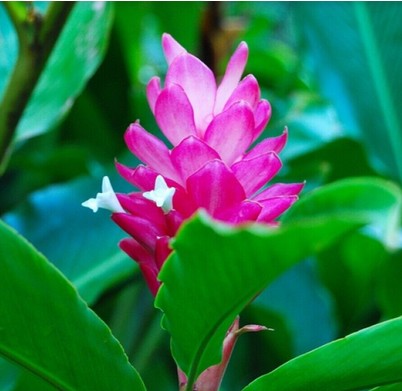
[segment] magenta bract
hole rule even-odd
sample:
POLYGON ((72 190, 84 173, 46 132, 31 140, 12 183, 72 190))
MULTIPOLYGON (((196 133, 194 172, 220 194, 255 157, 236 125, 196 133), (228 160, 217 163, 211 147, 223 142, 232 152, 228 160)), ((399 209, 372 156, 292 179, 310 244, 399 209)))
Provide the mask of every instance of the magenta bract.
POLYGON ((170 252, 169 241, 176 233, 181 224, 199 209, 205 209, 213 218, 232 224, 240 224, 254 221, 274 225, 275 219, 296 201, 304 184, 276 184, 262 189, 282 167, 278 154, 286 143, 287 131, 278 137, 269 138, 248 149, 261 134, 271 115, 270 103, 260 97, 260 89, 257 81, 251 74, 241 80, 248 56, 248 47, 244 42, 239 45, 230 60, 221 83, 217 85, 212 71, 196 57, 190 54, 168 34, 164 34, 162 40, 163 50, 169 66, 163 88, 159 78, 153 77, 147 87, 148 102, 159 126, 172 145, 171 149, 157 138, 142 128, 138 122, 131 124, 124 135, 129 150, 144 163, 133 169, 117 163, 119 173, 141 191, 127 195, 117 194, 117 198, 125 212, 113 213, 112 219, 131 236, 121 242, 120 247, 138 263, 152 293, 156 294, 159 287, 157 276, 160 269, 170 252))

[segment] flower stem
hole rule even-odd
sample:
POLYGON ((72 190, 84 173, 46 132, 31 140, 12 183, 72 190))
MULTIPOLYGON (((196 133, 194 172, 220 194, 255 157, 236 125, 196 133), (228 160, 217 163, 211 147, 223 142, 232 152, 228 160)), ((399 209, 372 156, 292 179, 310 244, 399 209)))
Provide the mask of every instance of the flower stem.
POLYGON ((0 104, 0 174, 2 174, 5 170, 15 131, 48 59, 73 7, 74 2, 51 2, 44 16, 35 10, 32 5, 20 2, 4 2, 3 4, 14 26, 18 37, 19 49, 17 61, 8 83, 2 100, 0 104))

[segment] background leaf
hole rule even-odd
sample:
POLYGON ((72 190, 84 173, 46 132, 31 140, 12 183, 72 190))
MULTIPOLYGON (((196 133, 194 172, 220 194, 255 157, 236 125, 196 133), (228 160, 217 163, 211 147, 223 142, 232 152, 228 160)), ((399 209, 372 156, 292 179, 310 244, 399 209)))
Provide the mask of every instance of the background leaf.
POLYGON ((284 221, 297 221, 298 219, 313 218, 330 215, 342 216, 345 218, 353 218, 364 215, 369 221, 374 224, 379 235, 383 240, 385 244, 392 248, 397 247, 399 240, 399 228, 401 215, 402 201, 402 194, 400 188, 391 182, 382 180, 377 178, 348 178, 317 189, 306 197, 304 197, 291 208, 284 217, 284 221))
POLYGON ((400 382, 402 378, 402 341, 400 337, 402 329, 402 318, 398 318, 367 328, 293 359, 270 373, 256 380, 242 390, 245 391, 264 391, 271 388, 286 391, 318 390, 341 391, 356 390, 394 382, 400 382))
MULTIPOLYGON (((344 238, 333 246, 329 247, 316 256, 317 272, 322 282, 332 295, 339 325, 339 335, 343 336, 364 327, 378 319, 378 314, 376 292, 379 287, 381 278, 381 272, 389 262, 389 256, 381 242, 363 232, 357 232, 344 238)), ((400 313, 389 316, 396 317, 400 313)))
POLYGON ((325 96, 329 98, 337 109, 340 117, 348 130, 362 140, 369 149, 372 160, 383 171, 401 181, 402 177, 402 163, 399 152, 402 145, 402 113, 398 106, 402 96, 402 76, 400 72, 402 65, 402 54, 399 49, 402 42, 399 23, 402 5, 398 3, 390 3, 385 7, 379 3, 353 3, 332 2, 328 3, 305 3, 296 5, 293 8, 307 48, 311 65, 319 79, 319 84, 325 96))
POLYGON ((1 332, 0 351, 2 355, 34 373, 41 378, 56 387, 66 390, 109 390, 117 387, 124 390, 132 389, 141 390, 145 389, 137 373, 129 363, 119 343, 114 339, 106 325, 90 310, 63 276, 39 253, 21 237, 1 222, 0 227, 1 280, 0 287, 2 299, 0 305, 0 328, 1 332))
MULTIPOLYGON (((100 179, 84 179, 63 185, 53 186, 47 189, 34 193, 27 202, 21 205, 17 211, 4 215, 4 220, 30 241, 54 264, 70 279, 87 302, 92 303, 98 298, 100 294, 117 283, 133 275, 136 268, 135 263, 119 249, 118 242, 125 235, 122 231, 112 224, 108 217, 109 213, 105 211, 95 214, 88 209, 82 207, 81 203, 100 191, 100 179)), ((121 180, 115 175, 115 185, 124 187, 121 180)))
MULTIPOLYGON (((89 2, 87 3, 77 3, 73 10, 37 85, 17 129, 16 141, 20 141, 45 132, 53 127, 66 113, 71 107, 75 98, 81 92, 87 81, 93 74, 99 65, 105 52, 112 20, 112 3, 89 2)), ((16 53, 15 47, 16 39, 6 14, 2 8, 0 15, 0 25, 5 25, 0 32, 5 41, 0 58, 8 58, 0 61, 3 65, 1 76, 0 87, 4 88, 13 66, 16 53)), ((0 89, 0 96, 4 90, 0 89)))

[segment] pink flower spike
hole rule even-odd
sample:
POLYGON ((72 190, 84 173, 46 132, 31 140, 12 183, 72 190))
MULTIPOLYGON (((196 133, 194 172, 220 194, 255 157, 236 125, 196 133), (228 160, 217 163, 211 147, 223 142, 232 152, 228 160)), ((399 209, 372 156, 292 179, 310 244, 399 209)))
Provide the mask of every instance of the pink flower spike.
POLYGON ((120 204, 125 208, 126 212, 132 215, 148 219, 153 222, 153 223, 161 232, 166 231, 166 223, 163 212, 160 208, 155 205, 155 203, 143 197, 142 193, 132 193, 128 195, 124 194, 117 194, 120 204))
POLYGON ((143 191, 148 191, 152 190, 155 182, 156 177, 158 174, 153 170, 143 165, 140 165, 133 169, 130 168, 117 162, 115 164, 117 170, 122 177, 127 181, 139 189, 143 191))
POLYGON ((133 259, 138 263, 148 264, 150 268, 154 268, 155 266, 154 260, 152 254, 150 253, 133 238, 123 238, 119 244, 120 248, 124 251, 133 259))
POLYGON ((280 196, 293 195, 298 195, 304 187, 304 183, 292 183, 290 184, 276 183, 264 190, 253 199, 258 200, 263 200, 269 198, 280 196))
POLYGON ((254 117, 250 107, 247 102, 241 101, 234 104, 227 110, 215 117, 208 128, 205 133, 205 141, 218 152, 222 159, 226 164, 230 165, 248 148, 252 141, 252 136, 254 128, 254 117))
POLYGON ((217 216, 223 220, 233 224, 240 224, 242 223, 256 221, 262 209, 262 205, 256 202, 248 200, 246 200, 231 210, 227 212, 224 216, 217 216))
POLYGON ((291 195, 292 196, 280 196, 276 197, 268 198, 264 200, 258 200, 263 205, 263 209, 260 214, 257 221, 261 222, 265 222, 267 223, 271 222, 283 213, 296 201, 299 197, 291 195))
POLYGON ((183 48, 170 34, 164 33, 162 36, 162 46, 164 53, 166 59, 169 66, 172 62, 173 62, 175 58, 181 54, 186 53, 187 53, 186 49, 183 48))
POLYGON ((154 254, 157 237, 163 236, 164 232, 152 222, 145 218, 131 215, 124 213, 113 213, 112 216, 112 220, 125 231, 134 238, 148 251, 152 254, 154 254))
POLYGON ((215 115, 222 111, 227 101, 235 89, 237 85, 240 80, 247 62, 248 54, 248 47, 245 42, 241 42, 229 61, 226 70, 225 74, 217 90, 216 96, 216 100, 214 110, 215 115))
POLYGON ((242 185, 247 195, 251 196, 275 176, 282 166, 280 159, 274 152, 270 152, 251 159, 243 159, 236 163, 231 167, 236 177, 242 185))
MULTIPOLYGON (((242 79, 248 56, 248 47, 244 42, 239 45, 230 59, 219 87, 211 70, 201 61, 184 48, 168 34, 162 36, 162 45, 168 68, 163 87, 158 76, 149 81, 146 90, 149 105, 161 130, 173 146, 169 147, 161 140, 149 133, 137 122, 130 125, 124 136, 128 148, 142 163, 134 169, 116 162, 116 168, 120 175, 140 191, 127 194, 115 194, 106 178, 101 193, 82 204, 96 211, 99 206, 112 210, 112 220, 132 237, 121 242, 121 248, 137 261, 152 293, 156 295, 160 285, 156 276, 171 251, 170 243, 184 222, 202 208, 213 218, 234 225, 260 222, 274 227, 280 224, 276 219, 296 201, 304 184, 275 184, 263 189, 281 167, 281 161, 277 155, 285 146, 287 139, 287 128, 281 136, 267 139, 250 148, 263 131, 271 116, 271 107, 267 100, 261 99, 261 92, 256 78, 251 74, 242 79)), ((226 362, 224 358, 223 363, 206 369, 195 384, 204 390, 211 389, 210 379, 215 383, 214 390, 218 389, 226 362)), ((259 326, 248 326, 243 331, 257 331, 259 326)), ((227 336, 236 339, 235 330, 230 329, 227 336)), ((180 379, 185 383, 186 379, 183 375, 180 379)), ((234 325, 238 330, 238 320, 234 325)))
POLYGON ((224 108, 225 110, 232 105, 232 104, 241 100, 248 102, 252 109, 255 109, 260 99, 260 89, 257 81, 253 75, 248 75, 241 81, 233 92, 226 104, 224 108))
POLYGON ((186 137, 192 135, 196 135, 196 130, 194 122, 194 114, 193 109, 183 89, 179 85, 172 84, 164 89, 160 94, 155 105, 155 117, 159 126, 165 135, 174 146, 181 142, 186 137))
POLYGON ((147 85, 146 92, 148 102, 151 110, 154 115, 155 113, 155 107, 156 101, 161 91, 160 80, 160 78, 155 76, 151 79, 147 85))
POLYGON ((170 254, 172 250, 169 246, 170 239, 167 235, 162 237, 158 238, 156 244, 155 259, 156 265, 159 270, 163 265, 163 264, 166 259, 170 254))
POLYGON ((206 143, 195 137, 191 136, 186 138, 176 147, 171 151, 171 160, 174 166, 179 172, 184 183, 189 176, 201 168, 206 163, 209 161, 220 158, 217 152, 206 143))
POLYGON ((250 151, 246 154, 243 158, 248 160, 266 153, 272 151, 278 154, 282 150, 286 144, 288 135, 287 129, 285 128, 284 132, 279 136, 265 139, 258 144, 250 151))
POLYGON ((201 137, 212 118, 212 113, 215 100, 216 88, 215 78, 211 70, 197 58, 189 54, 182 54, 173 61, 168 70, 166 77, 165 85, 177 84, 183 89, 189 100, 194 111, 194 121, 201 137))
POLYGON ((215 160, 208 163, 202 168, 187 179, 187 189, 190 195, 198 207, 204 208, 214 217, 220 214, 224 214, 225 211, 231 209, 245 199, 245 194, 241 185, 234 175, 222 161, 215 160))
POLYGON ((169 218, 172 212, 177 211, 184 219, 188 218, 194 214, 198 208, 198 205, 192 199, 189 195, 187 191, 182 188, 178 187, 175 193, 173 198, 173 202, 174 210, 166 216, 169 218))
MULTIPOLYGON (((177 232, 184 220, 184 219, 181 213, 174 209, 167 214, 165 214, 166 223, 167 227, 167 231, 172 238, 177 232)), ((175 194, 177 193, 176 191, 175 194)))
POLYGON ((253 136, 253 141, 255 141, 261 134, 269 121, 271 117, 271 106, 268 101, 267 101, 263 99, 258 103, 257 108, 256 108, 254 113, 255 121, 255 128, 253 136))
POLYGON ((126 132, 124 137, 127 145, 131 152, 139 158, 143 162, 147 164, 151 168, 165 176, 169 177, 174 180, 176 179, 176 174, 171 162, 169 150, 163 142, 143 129, 138 123, 135 123, 130 125, 126 132))
POLYGON ((133 259, 137 262, 140 268, 146 282, 152 294, 155 296, 159 288, 160 283, 157 279, 158 269, 151 254, 141 246, 138 242, 131 238, 124 238, 119 244, 120 248, 125 252, 133 259))

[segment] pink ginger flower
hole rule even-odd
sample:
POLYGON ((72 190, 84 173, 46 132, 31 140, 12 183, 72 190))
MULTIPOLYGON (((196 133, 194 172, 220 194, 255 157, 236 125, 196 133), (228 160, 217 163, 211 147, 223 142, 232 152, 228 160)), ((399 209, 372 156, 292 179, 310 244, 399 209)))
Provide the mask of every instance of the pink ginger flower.
POLYGON ((113 211, 112 219, 132 237, 120 241, 120 247, 137 262, 152 293, 156 296, 160 283, 157 278, 159 271, 171 251, 169 243, 183 222, 200 209, 204 209, 215 219, 234 225, 250 222, 256 222, 275 225, 275 220, 297 200, 303 184, 276 184, 263 188, 282 167, 278 154, 286 144, 287 130, 277 137, 265 139, 249 150, 254 141, 260 136, 270 118, 271 110, 269 103, 260 97, 260 88, 254 76, 249 75, 241 80, 248 56, 248 48, 245 42, 240 44, 230 59, 222 80, 218 86, 211 70, 197 58, 189 53, 168 34, 164 34, 162 40, 163 51, 169 65, 163 89, 158 77, 152 78, 147 87, 147 96, 150 107, 160 128, 173 147, 169 149, 163 142, 142 128, 138 122, 131 124, 125 134, 125 141, 130 151, 145 164, 130 168, 118 163, 116 167, 121 176, 141 191, 128 194, 115 194, 108 179, 104 179, 103 192, 82 204, 96 211, 99 206, 113 211))

